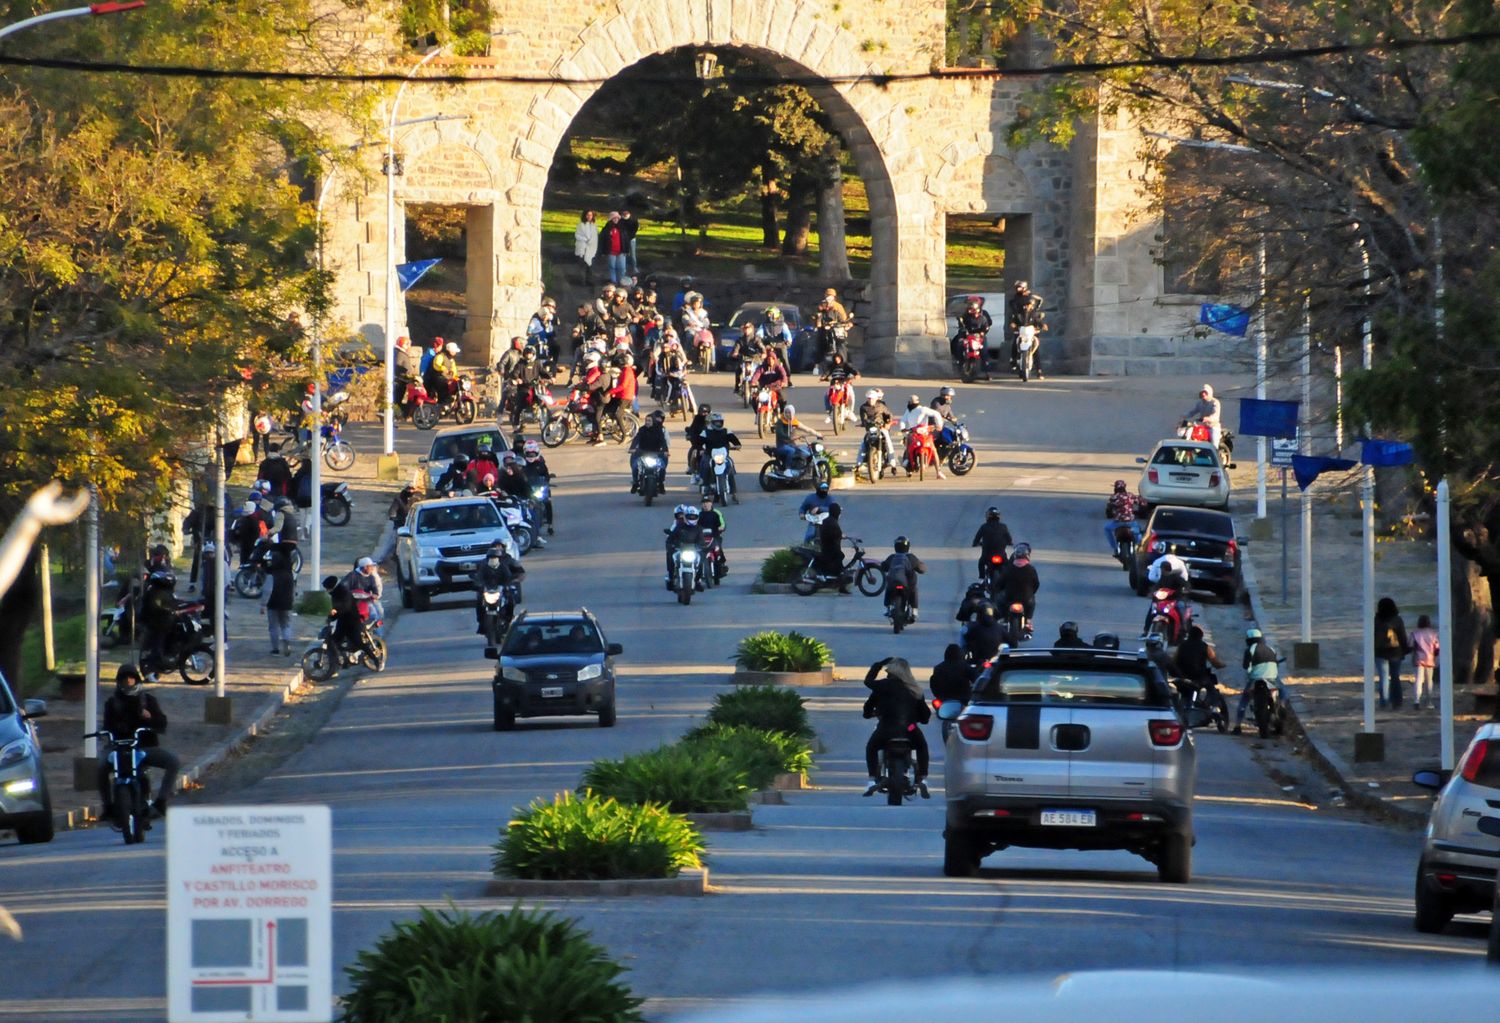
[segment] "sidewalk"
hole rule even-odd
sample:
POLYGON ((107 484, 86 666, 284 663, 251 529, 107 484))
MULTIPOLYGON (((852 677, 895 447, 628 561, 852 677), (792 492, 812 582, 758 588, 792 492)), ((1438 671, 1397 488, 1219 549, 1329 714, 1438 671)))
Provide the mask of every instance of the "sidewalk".
MULTIPOLYGON (((1347 803, 1411 826, 1425 826, 1432 794, 1410 783, 1414 769, 1438 766, 1440 754, 1439 719, 1435 698, 1415 712, 1410 658, 1403 664, 1404 705, 1398 710, 1376 710, 1375 730, 1384 734, 1385 760, 1375 763, 1354 762, 1354 735, 1363 728, 1363 629, 1361 524, 1357 501, 1352 495, 1314 486, 1312 639, 1319 644, 1320 667, 1301 671, 1292 666, 1293 645, 1300 637, 1300 495, 1289 496, 1288 601, 1282 600, 1279 496, 1267 501, 1273 537, 1246 545, 1245 572, 1252 603, 1248 613, 1242 608, 1215 608, 1209 617, 1221 623, 1219 650, 1231 666, 1226 675, 1235 689, 1243 682, 1239 666, 1243 632, 1253 618, 1288 661, 1284 666, 1299 731, 1307 737, 1307 753, 1342 788, 1347 803), (1226 629, 1232 614, 1236 629, 1226 629)), ((1436 555, 1433 541, 1377 537, 1375 556, 1375 598, 1390 596, 1396 601, 1409 632, 1421 613, 1437 618, 1436 555)), ((1460 755, 1486 716, 1475 714, 1471 687, 1455 687, 1455 755, 1460 755)), ((1254 494, 1239 497, 1239 527, 1248 533, 1254 494)))
MULTIPOLYGON (((186 686, 178 674, 163 674, 159 683, 150 686, 170 724, 162 743, 176 753, 182 761, 181 787, 191 786, 198 777, 264 728, 286 701, 293 701, 303 684, 300 668, 301 651, 321 627, 322 621, 295 616, 293 654, 271 655, 268 634, 259 604, 231 592, 226 599, 227 675, 226 696, 232 698, 232 722, 224 726, 204 723, 205 698, 214 695, 215 686, 186 686)), ((39 694, 47 699, 48 715, 37 723, 44 747, 44 764, 58 830, 82 826, 96 818, 100 802, 96 792, 75 790, 73 761, 83 750, 83 703, 64 701, 53 691, 39 694)), ((349 525, 336 528, 323 524, 322 567, 324 575, 347 573, 358 558, 372 553, 385 521, 386 508, 399 484, 375 479, 375 444, 365 444, 353 467, 345 473, 324 472, 324 480, 349 481, 355 509, 349 525)), ((130 653, 129 647, 100 651, 99 706, 112 694, 115 669, 130 653)), ((241 465, 230 480, 230 495, 243 497, 253 479, 254 465, 241 465)), ((195 594, 185 562, 178 571, 180 597, 195 594)), ((301 593, 314 586, 309 557, 298 582, 301 593)), ((384 601, 388 619, 400 610, 392 588, 384 601)))

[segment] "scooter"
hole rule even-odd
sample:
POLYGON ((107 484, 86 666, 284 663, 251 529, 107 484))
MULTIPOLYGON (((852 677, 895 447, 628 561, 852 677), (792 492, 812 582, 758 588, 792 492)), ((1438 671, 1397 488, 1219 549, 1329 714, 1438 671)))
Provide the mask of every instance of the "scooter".
POLYGON ((807 559, 802 574, 791 583, 796 594, 805 596, 813 594, 819 589, 832 586, 842 589, 852 582, 857 585, 862 594, 872 597, 884 594, 885 574, 879 561, 865 556, 865 551, 859 538, 845 536, 845 543, 851 545, 852 551, 837 575, 824 574, 817 567, 819 551, 813 547, 801 545, 792 548, 798 555, 807 559))
POLYGON ((1020 380, 1024 383, 1028 382, 1034 368, 1035 355, 1039 339, 1037 327, 1029 324, 1019 327, 1016 344, 1018 356, 1017 361, 1017 373, 1020 380))
POLYGON ((1179 591, 1168 587, 1159 587, 1152 592, 1152 601, 1147 616, 1145 634, 1159 633, 1168 647, 1178 646, 1186 636, 1192 621, 1192 608, 1184 603, 1179 610, 1179 591))
POLYGON ((959 373, 961 381, 965 383, 973 383, 981 373, 988 379, 989 374, 985 366, 985 335, 977 333, 965 334, 960 343, 960 362, 959 373))
POLYGON ((99 731, 86 734, 83 738, 99 738, 105 740, 111 798, 109 803, 111 824, 121 832, 125 845, 137 844, 145 841, 145 831, 150 829, 150 782, 143 768, 145 753, 144 738, 154 730, 147 728, 137 728, 131 738, 116 738, 107 732, 99 731))

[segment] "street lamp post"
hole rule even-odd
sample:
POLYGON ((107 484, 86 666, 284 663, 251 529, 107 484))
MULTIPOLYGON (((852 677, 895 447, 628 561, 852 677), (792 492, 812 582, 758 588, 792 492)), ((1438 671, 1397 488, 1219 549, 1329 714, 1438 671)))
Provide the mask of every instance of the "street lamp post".
POLYGON ((91 4, 87 6, 44 13, 14 23, 0 29, 0 38, 46 23, 62 19, 85 16, 96 16, 120 13, 145 7, 147 0, 120 0, 120 2, 104 2, 91 4))

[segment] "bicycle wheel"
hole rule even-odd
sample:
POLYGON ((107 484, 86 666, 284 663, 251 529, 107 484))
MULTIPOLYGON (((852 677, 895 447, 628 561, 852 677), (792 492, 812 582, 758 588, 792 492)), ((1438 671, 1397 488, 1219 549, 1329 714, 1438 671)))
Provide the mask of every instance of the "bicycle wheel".
POLYGON ((346 471, 353 465, 356 459, 356 454, 351 446, 343 440, 338 440, 331 443, 324 449, 323 456, 325 464, 334 471, 346 471))

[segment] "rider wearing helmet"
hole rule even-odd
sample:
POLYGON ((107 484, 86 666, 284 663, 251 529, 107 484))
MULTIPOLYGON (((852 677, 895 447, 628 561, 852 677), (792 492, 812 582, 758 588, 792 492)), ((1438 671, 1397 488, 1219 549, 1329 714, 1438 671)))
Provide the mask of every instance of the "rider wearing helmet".
POLYGON ((479 484, 487 474, 498 478, 500 471, 500 460, 494 452, 492 443, 485 438, 478 443, 475 456, 469 463, 467 478, 470 490, 480 491, 479 484))
POLYGON ((1172 655, 1167 646, 1165 637, 1160 632, 1150 632, 1144 638, 1144 645, 1147 657, 1160 671, 1164 680, 1169 682, 1178 675, 1177 667, 1172 655))
POLYGON ((551 477, 550 470, 542 454, 540 445, 536 439, 526 439, 522 447, 523 469, 534 494, 538 488, 542 488, 545 495, 540 501, 543 511, 548 535, 554 535, 554 513, 551 495, 551 477))
MULTIPOLYGON (((151 805, 151 816, 164 817, 168 802, 174 793, 180 761, 175 754, 159 745, 159 735, 168 729, 168 720, 155 697, 143 689, 141 672, 134 663, 124 663, 117 669, 115 691, 105 702, 102 711, 102 730, 116 740, 133 740, 137 729, 145 728, 151 731, 141 739, 142 767, 158 767, 163 773, 156 798, 151 805)), ((109 772, 108 745, 102 744, 97 771, 98 788, 103 802, 103 819, 113 821, 112 795, 109 772)))
POLYGON ((1008 301, 1007 325, 1011 346, 1011 366, 1013 370, 1019 365, 1019 331, 1022 326, 1034 326, 1037 331, 1037 344, 1032 355, 1036 378, 1043 379, 1039 357, 1040 345, 1040 334, 1048 329, 1042 307, 1044 299, 1030 290, 1028 282, 1021 280, 1016 282, 1008 301))
POLYGON ((998 507, 992 506, 987 509, 985 520, 978 529, 971 543, 971 547, 980 547, 978 572, 981 582, 987 579, 992 557, 998 556, 1002 559, 1000 564, 1004 564, 1013 541, 1007 525, 1003 522, 998 507))
MULTIPOLYGON (((864 402, 859 406, 857 413, 859 425, 868 432, 872 428, 878 428, 882 446, 885 456, 882 460, 889 468, 896 469, 898 465, 888 428, 894 417, 884 400, 883 390, 876 388, 871 388, 866 392, 864 402)), ((864 465, 867 452, 867 439, 862 439, 856 463, 864 465)))
POLYGON ((1222 435, 1222 423, 1221 418, 1222 406, 1211 384, 1205 382, 1200 389, 1198 400, 1185 416, 1189 423, 1201 423, 1210 427, 1212 444, 1217 448, 1220 443, 1222 435))
POLYGON ((833 501, 829 494, 829 484, 825 481, 819 481, 816 486, 814 492, 806 496, 799 506, 796 513, 799 518, 807 520, 807 528, 803 539, 803 543, 812 543, 817 536, 820 523, 816 518, 827 512, 833 501), (806 519, 809 514, 813 514, 815 519, 806 519))
POLYGON ((811 458, 811 448, 800 441, 805 437, 813 439, 821 439, 821 434, 806 427, 797 419, 795 405, 783 404, 775 426, 775 454, 784 469, 792 473, 800 473, 807 459, 811 458))
MULTIPOLYGON (((706 493, 712 491, 714 478, 713 474, 712 453, 717 448, 738 450, 743 446, 737 435, 725 427, 723 413, 711 410, 706 425, 698 440, 702 452, 699 470, 699 476, 706 493)), ((737 486, 732 456, 727 463, 729 493, 737 503, 737 486)))
POLYGON ((521 601, 521 582, 525 575, 525 569, 521 562, 512 557, 503 544, 497 543, 490 548, 483 563, 479 565, 474 574, 474 586, 476 593, 476 612, 477 632, 483 634, 484 610, 483 594, 486 589, 501 589, 514 584, 516 602, 521 601))
POLYGON ((1141 529, 1137 521, 1144 503, 1139 497, 1130 493, 1127 483, 1122 479, 1118 479, 1114 481, 1112 493, 1107 501, 1104 528, 1107 540, 1113 553, 1118 553, 1119 548, 1116 532, 1122 527, 1129 527, 1137 543, 1141 537, 1141 529))
POLYGON ((954 400, 957 391, 951 386, 943 386, 929 406, 942 418, 943 425, 939 433, 940 443, 945 446, 953 443, 956 438, 954 427, 958 423, 954 410, 954 400))
POLYGON ((664 426, 665 414, 661 409, 653 409, 631 442, 629 450, 632 475, 632 494, 640 492, 640 461, 642 455, 649 452, 659 455, 662 461, 663 481, 665 474, 665 468, 669 460, 669 435, 664 426))
POLYGON ((894 540, 894 552, 883 561, 882 568, 885 574, 885 599, 886 616, 890 617, 890 608, 895 587, 899 585, 905 586, 908 596, 912 622, 917 620, 919 603, 917 575, 925 573, 927 567, 911 550, 910 540, 904 534, 894 540))
POLYGON ((926 739, 919 726, 931 720, 931 711, 907 661, 902 658, 887 658, 873 663, 864 680, 871 693, 863 707, 863 717, 878 719, 877 725, 869 739, 865 751, 867 768, 871 784, 863 795, 872 797, 881 787, 878 764, 880 748, 891 738, 905 738, 911 743, 915 758, 915 783, 923 799, 931 797, 925 781, 929 766, 929 751, 926 739))
POLYGON ((1274 683, 1278 691, 1278 698, 1283 701, 1287 699, 1284 684, 1279 675, 1279 662, 1283 659, 1258 628, 1252 627, 1245 630, 1246 644, 1242 662, 1246 675, 1246 682, 1238 704, 1233 730, 1234 734, 1241 734, 1243 721, 1248 707, 1254 682, 1258 680, 1266 680, 1274 683))
POLYGON ((1079 625, 1072 620, 1063 622, 1059 629, 1059 636, 1052 646, 1057 649, 1072 648, 1085 648, 1089 645, 1079 637, 1079 625))
POLYGON ((831 355, 827 371, 819 378, 830 382, 824 397, 826 415, 825 422, 832 423, 832 415, 834 410, 833 395, 842 392, 841 413, 844 422, 852 421, 853 417, 852 407, 854 391, 852 382, 861 376, 848 362, 844 354, 840 352, 836 352, 831 355))
POLYGON ((735 339, 729 356, 735 373, 735 384, 738 391, 743 379, 744 366, 745 362, 758 363, 764 358, 766 347, 756 332, 756 326, 753 321, 747 319, 741 325, 741 335, 735 339))
POLYGON ((675 551, 684 546, 695 547, 700 543, 699 508, 689 504, 679 504, 674 510, 674 526, 663 531, 666 535, 666 584, 668 589, 675 591, 676 581, 673 575, 672 557, 675 551))
MULTIPOLYGON (((950 350, 955 367, 960 364, 962 356, 961 344, 964 337, 970 334, 985 336, 993 324, 993 318, 983 307, 983 300, 976 296, 968 298, 963 311, 957 316, 957 330, 950 342, 950 350)), ((989 379, 989 369, 986 355, 981 356, 986 379, 989 379)))
POLYGON ((438 494, 449 495, 469 488, 468 473, 470 465, 470 459, 468 455, 461 452, 454 456, 448 467, 437 480, 434 488, 438 494))
POLYGON ((757 335, 768 348, 777 352, 783 364, 790 370, 789 349, 793 341, 793 334, 779 307, 771 304, 765 311, 761 322, 757 328, 757 335))
POLYGON ((1014 548, 1011 560, 1007 563, 1002 579, 1003 590, 1002 611, 1014 603, 1022 603, 1028 637, 1030 632, 1030 624, 1034 617, 1036 594, 1040 587, 1037 570, 1030 560, 1031 548, 1028 543, 1017 543, 1014 548))

